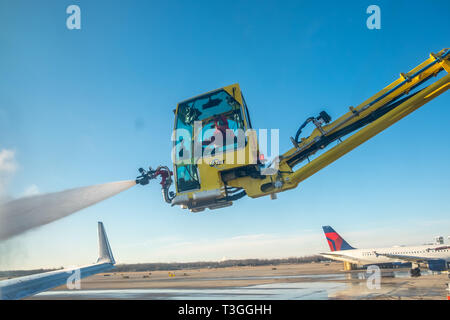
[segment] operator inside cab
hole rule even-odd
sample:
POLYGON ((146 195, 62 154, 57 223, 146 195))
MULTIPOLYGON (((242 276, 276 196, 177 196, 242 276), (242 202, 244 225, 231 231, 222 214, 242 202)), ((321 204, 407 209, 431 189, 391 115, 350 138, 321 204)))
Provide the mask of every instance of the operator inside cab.
POLYGON ((181 192, 200 189, 198 166, 199 160, 221 153, 238 149, 245 146, 246 141, 245 134, 245 126, 240 103, 227 92, 223 88, 218 90, 186 101, 179 104, 177 112, 175 146, 175 160, 177 187, 177 191, 181 192))

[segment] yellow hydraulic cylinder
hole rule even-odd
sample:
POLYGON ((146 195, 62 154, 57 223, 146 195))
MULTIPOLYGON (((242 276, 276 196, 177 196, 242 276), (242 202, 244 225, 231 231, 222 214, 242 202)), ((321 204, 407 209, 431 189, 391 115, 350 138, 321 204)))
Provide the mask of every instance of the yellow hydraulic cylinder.
POLYGON ((290 175, 289 177, 292 184, 297 184, 319 171, 355 148, 376 135, 401 119, 444 92, 450 87, 450 74, 447 75, 424 89, 391 111, 365 127, 325 153, 315 159, 290 175))

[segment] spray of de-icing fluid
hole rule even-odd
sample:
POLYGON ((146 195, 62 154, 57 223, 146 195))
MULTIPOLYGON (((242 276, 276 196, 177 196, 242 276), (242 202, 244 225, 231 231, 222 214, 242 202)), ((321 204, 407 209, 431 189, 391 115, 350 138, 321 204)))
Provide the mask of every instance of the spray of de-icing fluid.
POLYGON ((130 188, 137 183, 133 180, 128 180, 78 188, 58 192, 39 195, 22 198, 10 201, 0 205, 0 240, 4 240, 20 234, 24 232, 49 223, 74 213, 80 210, 95 204, 130 188))

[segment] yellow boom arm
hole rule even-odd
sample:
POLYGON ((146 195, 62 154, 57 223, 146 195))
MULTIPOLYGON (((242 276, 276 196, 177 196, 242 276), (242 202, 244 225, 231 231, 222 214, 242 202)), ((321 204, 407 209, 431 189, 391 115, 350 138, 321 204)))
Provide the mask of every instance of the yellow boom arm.
POLYGON ((164 200, 173 206, 177 205, 195 212, 229 206, 235 201, 247 195, 253 198, 269 195, 274 198, 277 193, 295 188, 301 182, 433 99, 446 91, 450 85, 450 49, 444 49, 436 54, 430 54, 429 58, 407 73, 401 73, 398 79, 356 107, 350 107, 348 112, 331 123, 331 117, 323 110, 317 117, 309 117, 300 127, 292 141, 294 147, 285 153, 275 158, 270 165, 265 166, 260 154, 255 132, 252 128, 249 113, 245 100, 238 84, 227 86, 180 102, 175 110, 175 128, 173 138, 173 146, 174 172, 163 166, 147 171, 140 169, 141 176, 136 179, 136 183, 145 185, 152 179, 160 176, 164 200), (311 122, 316 127, 306 139, 300 137, 303 128, 311 122), (175 181, 175 192, 169 191, 172 181, 175 181), (334 142, 339 142, 327 151, 323 150, 334 142), (446 71, 447 75, 436 77, 441 71, 446 71), (312 161, 310 157, 321 151, 312 161))
POLYGON ((277 158, 275 163, 278 167, 275 175, 268 175, 263 179, 256 179, 249 177, 238 178, 227 182, 229 186, 244 188, 247 195, 254 198, 280 192, 294 188, 301 182, 371 138, 441 94, 450 87, 450 75, 448 74, 431 84, 419 90, 419 86, 442 71, 450 72, 449 50, 445 49, 436 54, 431 54, 429 58, 406 74, 402 73, 401 77, 355 108, 351 107, 348 112, 333 122, 322 126, 323 122, 313 121, 316 127, 310 136, 299 141, 293 140, 294 147, 290 150, 277 158), (309 159, 311 155, 324 148, 330 143, 337 140, 342 141, 326 152, 294 171, 294 167, 304 161, 309 159), (344 140, 340 138, 353 132, 353 134, 344 140))

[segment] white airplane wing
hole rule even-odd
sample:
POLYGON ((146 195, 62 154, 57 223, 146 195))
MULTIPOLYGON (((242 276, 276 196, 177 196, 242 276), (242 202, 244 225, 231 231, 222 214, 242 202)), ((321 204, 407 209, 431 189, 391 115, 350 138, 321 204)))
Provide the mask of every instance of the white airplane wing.
POLYGON ((326 258, 332 259, 340 261, 344 261, 356 264, 358 264, 362 262, 355 258, 347 255, 342 254, 338 254, 333 252, 334 253, 318 253, 321 255, 326 258))
POLYGON ((403 260, 409 262, 426 262, 430 260, 435 260, 433 259, 415 256, 400 255, 394 254, 377 253, 375 252, 376 255, 383 256, 394 259, 403 260))
POLYGON ((99 254, 98 261, 94 264, 75 268, 65 269, 43 273, 0 281, 0 299, 5 300, 12 300, 21 299, 65 284, 72 280, 77 280, 99 273, 109 270, 114 268, 115 261, 112 253, 104 227, 102 222, 98 222, 99 254))

